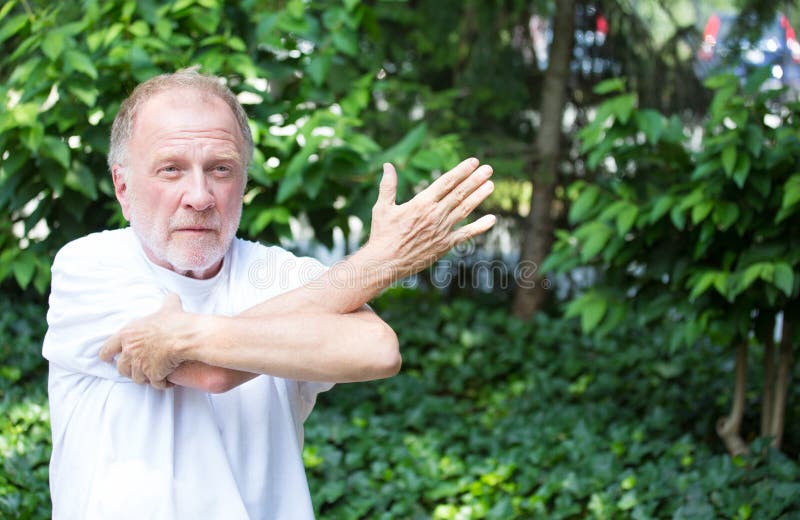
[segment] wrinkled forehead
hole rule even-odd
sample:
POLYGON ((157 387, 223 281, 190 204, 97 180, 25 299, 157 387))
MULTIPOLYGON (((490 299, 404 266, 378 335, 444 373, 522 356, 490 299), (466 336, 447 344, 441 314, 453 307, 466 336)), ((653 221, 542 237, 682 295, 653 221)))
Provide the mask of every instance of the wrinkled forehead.
POLYGON ((148 139, 174 131, 221 131, 230 135, 235 141, 240 153, 245 153, 245 142, 234 113, 224 100, 215 94, 192 88, 175 88, 156 93, 141 104, 133 121, 132 140, 148 139))
POLYGON ((235 114, 224 100, 216 94, 191 87, 175 87, 155 93, 148 99, 142 102, 133 119, 133 133, 149 124, 169 123, 169 117, 178 113, 195 115, 194 120, 198 122, 202 121, 203 116, 215 111, 214 115, 220 120, 219 116, 224 117, 226 123, 235 129, 238 138, 244 140, 237 123, 235 114))

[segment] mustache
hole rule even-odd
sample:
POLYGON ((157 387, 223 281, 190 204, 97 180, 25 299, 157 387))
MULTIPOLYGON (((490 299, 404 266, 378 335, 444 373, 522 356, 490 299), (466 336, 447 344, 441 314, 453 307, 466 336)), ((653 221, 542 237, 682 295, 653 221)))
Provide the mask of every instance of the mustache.
POLYGON ((220 219, 218 214, 214 212, 209 212, 205 214, 198 213, 194 214, 189 214, 173 215, 169 221, 169 229, 173 230, 191 228, 197 228, 210 229, 218 231, 221 227, 220 219))

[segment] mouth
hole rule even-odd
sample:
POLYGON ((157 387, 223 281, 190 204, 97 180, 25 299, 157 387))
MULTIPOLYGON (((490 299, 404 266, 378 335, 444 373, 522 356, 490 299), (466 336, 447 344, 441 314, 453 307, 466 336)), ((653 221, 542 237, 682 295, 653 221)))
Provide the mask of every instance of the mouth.
POLYGON ((181 227, 183 228, 178 228, 173 231, 177 232, 200 233, 216 233, 216 229, 212 228, 198 227, 181 227))

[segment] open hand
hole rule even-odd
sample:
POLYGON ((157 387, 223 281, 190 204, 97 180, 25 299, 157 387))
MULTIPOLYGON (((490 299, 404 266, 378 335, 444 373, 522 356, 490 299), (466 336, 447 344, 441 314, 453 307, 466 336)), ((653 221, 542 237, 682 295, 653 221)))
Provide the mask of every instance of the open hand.
POLYGON ((463 220, 492 193, 494 186, 489 179, 494 171, 489 165, 480 166, 477 159, 471 157, 437 179, 427 188, 404 204, 396 205, 397 173, 391 164, 385 164, 377 201, 372 210, 372 226, 367 247, 379 252, 379 256, 386 259, 392 270, 392 277, 396 280, 420 271, 434 262, 456 245, 486 231, 493 226, 496 220, 493 215, 486 215, 474 222, 456 229, 455 225, 463 220))
POLYGON ((170 293, 166 296, 160 311, 128 324, 106 341, 98 354, 102 360, 111 363, 118 354, 116 365, 120 374, 140 384, 148 384, 158 389, 164 389, 173 385, 165 379, 183 362, 179 354, 179 340, 186 332, 188 314, 183 311, 180 299, 176 294, 170 293))

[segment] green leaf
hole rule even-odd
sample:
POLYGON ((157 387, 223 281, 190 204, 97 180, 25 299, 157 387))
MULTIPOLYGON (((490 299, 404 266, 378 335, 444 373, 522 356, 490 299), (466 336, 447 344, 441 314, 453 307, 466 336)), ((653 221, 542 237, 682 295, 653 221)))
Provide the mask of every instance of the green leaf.
POLYGON ((654 223, 662 217, 665 213, 671 209, 674 203, 674 198, 670 195, 662 195, 657 199, 650 212, 648 220, 650 224, 654 223))
POLYGON ((737 162, 735 170, 733 173, 733 178, 738 187, 741 188, 744 184, 749 175, 751 163, 749 157, 745 154, 740 154, 737 162))
POLYGON ((89 169, 85 164, 76 162, 75 167, 68 169, 64 185, 81 194, 89 200, 97 200, 98 194, 96 184, 96 180, 89 169))
POLYGON ((690 301, 694 301, 712 286, 718 278, 719 273, 712 271, 694 276, 687 285, 691 290, 689 297, 690 301))
POLYGON ((715 157, 711 159, 699 162, 692 174, 691 179, 694 180, 699 180, 708 177, 716 172, 721 165, 721 161, 715 157))
POLYGON ((381 155, 380 163, 387 162, 393 162, 398 168, 404 168, 408 163, 412 154, 421 144, 424 140, 427 134, 427 124, 423 122, 410 131, 397 143, 381 155))
POLYGON ((725 73, 712 76, 708 78, 704 81, 704 85, 709 89, 716 90, 726 86, 730 86, 732 85, 735 87, 738 83, 738 78, 734 75, 729 73, 725 73))
POLYGON ((21 103, 11 108, 10 113, 14 122, 19 126, 31 126, 36 125, 39 112, 39 105, 35 103, 21 103))
POLYGON ((265 209, 259 212, 258 216, 250 223, 249 232, 252 235, 257 235, 267 227, 271 222, 284 223, 288 223, 290 214, 288 209, 282 206, 278 206, 265 209))
POLYGON ((774 263, 773 284, 779 289, 788 297, 792 295, 794 287, 794 273, 791 267, 785 262, 774 263))
POLYGON ((596 185, 587 185, 581 192, 577 199, 571 206, 569 211, 568 218, 569 222, 573 224, 584 220, 595 208, 595 204, 598 198, 600 191, 596 185))
POLYGON ((706 200, 692 207, 691 219, 693 224, 696 225, 704 220, 709 214, 712 210, 714 206, 713 201, 706 200))
POLYGON ((651 109, 644 109, 636 112, 634 117, 637 124, 647 138, 650 143, 657 144, 660 138, 664 128, 664 117, 658 112, 651 109))
POLYGON ((745 136, 745 145, 752 156, 757 158, 760 157, 764 142, 764 137, 763 132, 759 126, 753 125, 751 124, 746 127, 745 136))
POLYGON ((69 169, 70 165, 70 151, 67 145, 62 140, 52 136, 45 136, 43 139, 43 145, 39 150, 42 155, 49 157, 55 160, 65 169, 69 169))
POLYGON ((88 107, 93 107, 95 104, 99 93, 96 88, 87 88, 83 86, 71 84, 67 86, 67 90, 88 107))
POLYGON ((789 178, 784 185, 783 190, 783 195, 782 199, 781 210, 787 209, 800 202, 800 173, 796 173, 789 178))
POLYGON ((310 156, 317 151, 323 137, 315 136, 308 140, 303 148, 292 158, 287 167, 285 175, 280 185, 276 199, 278 203, 283 203, 296 193, 298 189, 302 186, 306 169, 308 168, 310 156))
POLYGON ((606 313, 607 307, 607 303, 604 298, 596 297, 591 299, 582 307, 581 318, 581 327, 584 332, 588 333, 595 329, 606 313))
MULTIPOLYGON (((591 259, 603 249, 611 236, 611 228, 600 222, 592 222, 583 227, 585 236, 582 243, 581 252, 581 260, 585 262, 591 259)), ((576 230, 576 235, 579 233, 576 230)))
POLYGON ((739 175, 740 176, 734 176, 733 179, 737 187, 742 188, 743 188, 745 183, 747 179, 747 175, 749 172, 749 170, 740 170, 742 171, 738 171, 739 175))
POLYGON ((578 297, 567 304, 565 315, 566 318, 571 318, 577 316, 581 316, 581 327, 584 333, 590 332, 596 328, 606 313, 607 307, 607 300, 594 292, 589 292, 578 297))
POLYGON ((128 32, 138 38, 143 38, 149 35, 150 29, 147 23, 143 20, 138 20, 128 26, 128 32))
POLYGON ((58 30, 49 30, 43 39, 41 48, 43 52, 51 61, 55 61, 60 55, 64 47, 65 37, 64 33, 58 30))
POLYGON ((621 211, 617 217, 617 230, 619 235, 623 236, 631 229, 634 224, 639 212, 639 208, 633 204, 627 204, 625 208, 621 211))
POLYGON ((625 88, 625 80, 622 78, 611 78, 603 81, 596 85, 593 90, 595 94, 601 95, 608 94, 614 92, 623 92, 625 88))
POLYGON ((53 193, 56 197, 60 197, 63 192, 65 175, 63 170, 54 168, 44 168, 42 171, 42 175, 47 183, 53 191, 53 193))
POLYGON ((35 263, 34 259, 30 253, 23 253, 13 261, 12 270, 15 278, 19 286, 23 289, 27 288, 33 276, 35 268, 35 263))
POLYGON ((638 98, 636 94, 625 94, 617 97, 610 101, 613 115, 622 123, 627 123, 636 105, 638 98))
POLYGON ((97 79, 98 75, 97 71, 89 56, 78 51, 74 50, 70 50, 65 53, 66 63, 74 70, 85 74, 93 79, 97 79))
POLYGON ((670 211, 670 217, 675 227, 679 230, 683 230, 685 226, 686 219, 683 211, 679 205, 675 205, 670 211))
POLYGON ((309 75, 316 85, 321 86, 325 81, 332 62, 332 55, 325 53, 327 54, 315 54, 310 57, 306 70, 309 75))
POLYGON ((6 20, 2 20, 0 24, 0 43, 14 35, 22 29, 26 24, 28 20, 28 16, 24 14, 19 14, 6 20))
POLYGON ((723 231, 728 229, 736 221, 739 216, 739 209, 736 204, 726 201, 719 201, 714 206, 714 212, 713 217, 714 221, 723 231))
POLYGON ((729 297, 732 298, 749 288, 757 279, 765 274, 764 269, 767 264, 766 262, 758 262, 749 266, 742 272, 737 273, 732 291, 729 297))
POLYGON ((721 159, 722 165, 727 176, 729 177, 733 174, 736 163, 737 153, 735 145, 729 145, 724 148, 722 152, 721 159))
POLYGON ((358 43, 357 34, 353 31, 342 28, 332 33, 332 42, 336 48, 345 54, 354 57, 358 54, 358 43))

